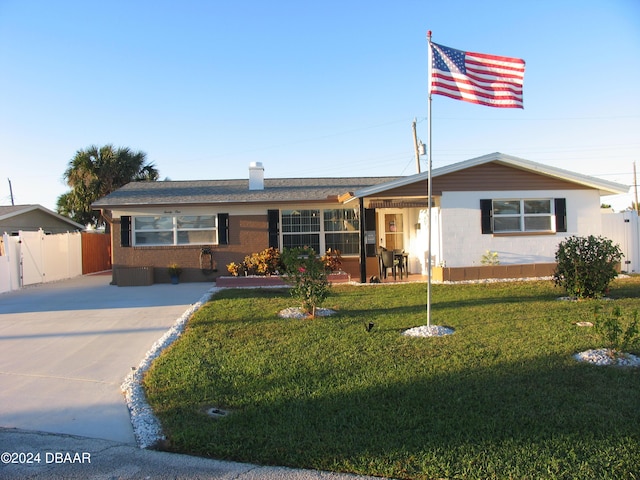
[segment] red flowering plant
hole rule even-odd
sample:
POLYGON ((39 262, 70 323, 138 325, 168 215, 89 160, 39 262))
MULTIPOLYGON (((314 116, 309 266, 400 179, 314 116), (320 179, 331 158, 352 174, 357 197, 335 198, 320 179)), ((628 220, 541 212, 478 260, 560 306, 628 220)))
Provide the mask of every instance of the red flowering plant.
POLYGON ((340 271, 342 266, 342 258, 340 250, 336 249, 329 248, 326 252, 322 259, 325 265, 326 269, 332 272, 340 271))
POLYGON ((327 268, 325 263, 322 258, 318 257, 312 248, 306 247, 302 248, 285 249, 282 254, 281 257, 290 282, 292 284, 291 295, 301 301, 301 307, 304 312, 312 318, 316 316, 316 310, 324 301, 329 296, 330 285, 327 276, 327 268))

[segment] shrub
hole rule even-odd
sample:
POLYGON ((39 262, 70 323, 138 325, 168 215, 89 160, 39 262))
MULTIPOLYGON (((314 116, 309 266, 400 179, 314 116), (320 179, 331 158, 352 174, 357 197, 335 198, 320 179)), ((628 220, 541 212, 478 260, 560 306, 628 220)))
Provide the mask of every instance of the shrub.
POLYGON ((622 257, 622 253, 618 245, 614 245, 610 239, 592 236, 586 237, 571 236, 559 244, 555 257, 557 264, 554 274, 554 281, 556 285, 564 288, 569 295, 581 298, 600 298, 607 292, 609 284, 617 275, 616 268, 622 257))
POLYGON ((244 264, 238 264, 234 262, 231 262, 231 263, 227 265, 227 268, 228 272, 234 276, 238 276, 240 272, 244 272, 245 268, 244 269, 244 264))
POLYGON ((333 272, 340 270, 342 265, 342 259, 340 250, 334 249, 329 248, 326 252, 322 259, 325 266, 328 271, 333 272))
POLYGON ((247 272, 251 274, 268 276, 279 273, 282 268, 282 264, 279 251, 271 246, 263 251, 246 256, 242 264, 236 264, 234 261, 227 265, 227 269, 233 276, 237 276, 242 272, 247 272))
POLYGON ((488 250, 482 255, 481 260, 481 264, 491 266, 496 265, 500 265, 500 261, 498 257, 498 252, 492 252, 488 250))
POLYGON ((595 330, 601 337, 604 342, 606 347, 614 351, 621 352, 633 347, 640 338, 638 326, 638 310, 634 311, 632 320, 628 321, 623 320, 623 316, 619 306, 613 307, 610 312, 604 313, 602 308, 599 305, 594 308, 595 324, 595 330))
POLYGON ((316 308, 322 304, 329 294, 330 286, 327 276, 327 268, 325 262, 315 254, 314 250, 310 248, 297 248, 293 249, 285 249, 282 255, 282 260, 290 281, 293 286, 291 290, 291 295, 301 301, 301 309, 311 317, 315 317, 316 308))

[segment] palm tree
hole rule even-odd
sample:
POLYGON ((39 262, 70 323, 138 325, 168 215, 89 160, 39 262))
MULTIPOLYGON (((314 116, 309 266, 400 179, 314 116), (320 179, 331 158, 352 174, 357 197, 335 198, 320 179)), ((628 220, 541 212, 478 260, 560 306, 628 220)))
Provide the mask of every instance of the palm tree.
POLYGON ((84 150, 77 151, 64 174, 65 182, 71 187, 71 191, 60 196, 57 201, 57 211, 84 225, 90 224, 101 227, 105 223, 99 212, 92 210, 91 205, 94 201, 107 195, 122 186, 133 181, 157 181, 160 175, 153 164, 146 162, 146 154, 142 152, 134 152, 128 148, 122 147, 116 149, 111 145, 106 145, 102 147, 92 146, 84 150))

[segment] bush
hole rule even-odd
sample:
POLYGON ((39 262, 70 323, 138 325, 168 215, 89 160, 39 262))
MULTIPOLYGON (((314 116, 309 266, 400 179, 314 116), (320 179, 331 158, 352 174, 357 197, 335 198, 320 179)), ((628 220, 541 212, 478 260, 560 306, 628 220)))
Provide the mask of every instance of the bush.
POLYGON ((498 252, 492 252, 488 250, 482 255, 481 260, 481 264, 487 266, 500 265, 500 261, 498 256, 498 252))
POLYGON ((330 247, 322 258, 324 264, 326 269, 331 272, 335 272, 340 270, 342 266, 342 260, 341 251, 337 249, 332 249, 330 247))
POLYGON ((313 249, 309 248, 297 248, 293 249, 284 249, 282 256, 282 260, 286 271, 293 286, 291 290, 291 295, 301 301, 301 309, 311 317, 315 317, 316 308, 322 304, 329 294, 330 285, 327 276, 327 266, 324 260, 316 255, 313 249))
POLYGON ((279 273, 282 268, 282 263, 280 257, 280 252, 274 248, 270 247, 262 251, 246 256, 242 264, 237 264, 233 262, 227 265, 227 269, 232 275, 237 276, 241 273, 246 272, 250 274, 268 276, 279 273))
POLYGON ((238 276, 239 274, 244 272, 245 270, 244 264, 236 264, 235 262, 231 262, 231 263, 227 265, 227 268, 228 272, 234 276, 238 276))
POLYGON ((603 237, 596 237, 592 235, 588 237, 579 237, 573 236, 568 238, 559 244, 555 257, 557 264, 554 274, 554 281, 556 285, 564 288, 569 295, 579 298, 599 298, 606 294, 609 284, 617 275, 616 268, 622 257, 622 253, 618 245, 613 245, 612 241, 603 237))
POLYGON ((621 352, 634 347, 640 338, 638 327, 638 310, 633 312, 632 320, 628 321, 624 321, 620 306, 613 307, 609 313, 605 314, 600 306, 596 306, 594 310, 595 322, 595 329, 605 343, 606 347, 614 351, 621 352))

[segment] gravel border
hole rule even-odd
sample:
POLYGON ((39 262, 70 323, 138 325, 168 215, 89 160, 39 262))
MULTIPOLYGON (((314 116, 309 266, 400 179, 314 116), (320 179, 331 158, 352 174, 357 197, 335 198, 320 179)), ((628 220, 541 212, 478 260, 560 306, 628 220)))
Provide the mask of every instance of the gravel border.
POLYGON ((147 401, 142 384, 144 375, 154 361, 162 352, 166 348, 179 338, 183 331, 189 318, 203 305, 208 302, 212 295, 221 289, 214 287, 206 292, 199 301, 192 305, 180 316, 169 330, 154 343, 138 366, 125 379, 121 386, 129 410, 135 438, 139 448, 143 449, 155 447, 166 438, 162 432, 161 425, 147 401))
POLYGON ((454 329, 442 326, 433 325, 429 326, 423 325, 424 326, 415 327, 404 331, 402 335, 406 336, 421 337, 437 337, 449 335, 453 334, 455 331, 454 329))
POLYGON ((624 367, 640 367, 640 357, 632 354, 620 352, 615 354, 611 349, 602 348, 600 349, 593 349, 575 354, 574 357, 577 361, 589 363, 600 366, 606 366, 608 365, 624 367))

